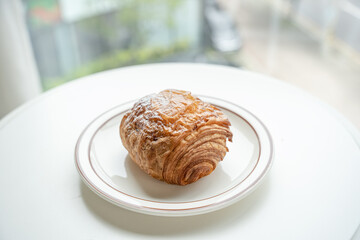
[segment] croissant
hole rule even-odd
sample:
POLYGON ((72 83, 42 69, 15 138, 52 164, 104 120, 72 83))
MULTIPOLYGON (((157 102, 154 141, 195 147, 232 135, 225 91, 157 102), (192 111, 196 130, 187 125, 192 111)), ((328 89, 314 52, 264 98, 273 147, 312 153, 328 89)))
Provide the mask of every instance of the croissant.
POLYGON ((171 184, 186 185, 194 182, 201 178, 210 174, 216 167, 218 162, 222 161, 228 149, 226 146, 226 140, 232 141, 232 134, 229 128, 231 124, 225 115, 217 108, 191 95, 190 92, 179 90, 165 90, 157 94, 154 94, 141 98, 123 117, 120 124, 120 135, 123 145, 127 149, 132 160, 145 172, 155 178, 171 184))

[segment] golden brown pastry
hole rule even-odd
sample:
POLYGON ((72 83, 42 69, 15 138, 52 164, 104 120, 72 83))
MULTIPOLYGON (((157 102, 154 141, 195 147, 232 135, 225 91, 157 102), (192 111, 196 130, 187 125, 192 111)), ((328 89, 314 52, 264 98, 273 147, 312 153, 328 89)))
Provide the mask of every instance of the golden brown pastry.
POLYGON ((230 123, 226 116, 219 109, 192 96, 190 92, 178 90, 165 90, 157 94, 149 95, 139 100, 124 116, 120 125, 120 135, 123 144, 128 151, 131 158, 141 169, 153 177, 171 184, 185 185, 196 181, 202 177, 211 173, 216 167, 218 162, 222 160, 228 150, 226 146, 226 139, 232 140, 232 134, 229 129, 230 123))

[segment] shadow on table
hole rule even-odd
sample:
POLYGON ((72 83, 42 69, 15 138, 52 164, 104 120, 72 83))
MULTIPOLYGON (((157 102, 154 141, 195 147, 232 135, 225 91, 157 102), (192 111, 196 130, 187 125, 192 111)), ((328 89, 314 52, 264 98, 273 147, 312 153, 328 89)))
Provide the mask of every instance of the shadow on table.
POLYGON ((81 186, 82 198, 85 204, 94 215, 104 221, 122 230, 146 235, 163 236, 169 235, 188 234, 194 233, 200 231, 211 231, 211 229, 215 229, 231 227, 234 222, 244 221, 257 211, 264 202, 268 194, 270 186, 270 176, 267 176, 262 185, 260 186, 251 194, 237 203, 218 211, 206 214, 193 216, 181 217, 165 217, 153 216, 137 213, 120 208, 104 200, 91 191, 85 184, 81 182, 81 186))

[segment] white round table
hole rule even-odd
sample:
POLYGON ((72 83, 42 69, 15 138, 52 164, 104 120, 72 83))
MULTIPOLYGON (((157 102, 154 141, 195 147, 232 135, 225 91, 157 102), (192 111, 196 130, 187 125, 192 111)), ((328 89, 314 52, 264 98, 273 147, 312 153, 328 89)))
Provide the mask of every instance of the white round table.
POLYGON ((345 119, 329 107, 308 94, 280 81, 261 75, 228 67, 198 64, 156 64, 118 69, 88 76, 49 91, 12 112, 0 122, 0 239, 145 239, 173 238, 178 239, 350 239, 355 233, 360 223, 360 136, 358 131, 345 119), (227 208, 207 214, 187 217, 162 217, 146 215, 125 210, 102 199, 92 192, 81 180, 74 163, 74 150, 77 139, 87 124, 100 114, 117 105, 167 88, 184 89, 193 93, 216 97, 233 102, 247 109, 260 118, 268 128, 273 138, 275 149, 274 164, 261 186, 246 198, 227 208))

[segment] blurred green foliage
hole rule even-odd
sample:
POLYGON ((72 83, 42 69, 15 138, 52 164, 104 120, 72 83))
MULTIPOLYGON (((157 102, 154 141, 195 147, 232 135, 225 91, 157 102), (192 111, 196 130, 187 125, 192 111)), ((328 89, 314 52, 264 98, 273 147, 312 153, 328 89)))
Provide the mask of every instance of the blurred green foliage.
MULTIPOLYGON (((171 57, 175 54, 189 50, 190 43, 188 40, 180 39, 177 35, 177 31, 175 22, 177 8, 184 4, 184 0, 114 0, 118 5, 114 18, 109 15, 100 16, 96 15, 87 18, 78 22, 78 26, 85 32, 95 35, 100 36, 103 42, 119 44, 117 43, 122 42, 121 49, 111 51, 111 53, 103 53, 102 57, 87 62, 67 73, 58 77, 44 78, 42 80, 44 91, 72 80, 78 78, 101 71, 127 66, 141 64, 164 61, 167 58, 171 57), (158 32, 157 28, 147 23, 162 23, 163 30, 166 30, 169 43, 161 46, 149 44, 149 39, 158 32)), ((89 0, 88 5, 99 4, 93 0, 89 0)))
POLYGON ((142 64, 154 62, 159 62, 170 56, 188 49, 189 45, 188 41, 185 40, 176 42, 172 46, 162 47, 146 47, 134 49, 119 50, 113 53, 104 56, 89 63, 85 64, 66 75, 61 77, 44 79, 43 84, 44 90, 47 90, 77 78, 102 71, 126 66, 142 64))

